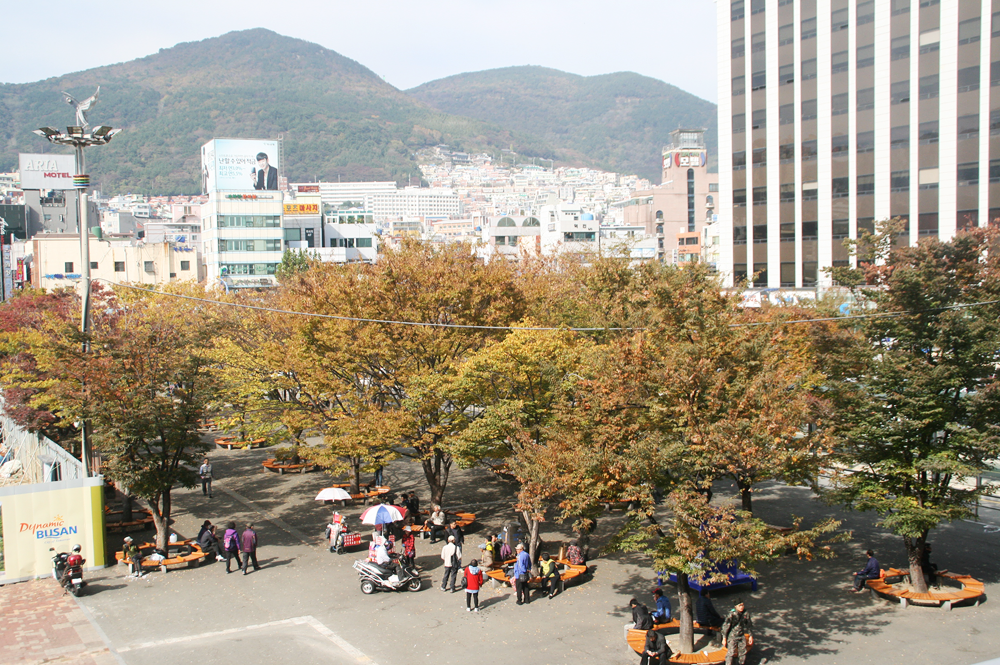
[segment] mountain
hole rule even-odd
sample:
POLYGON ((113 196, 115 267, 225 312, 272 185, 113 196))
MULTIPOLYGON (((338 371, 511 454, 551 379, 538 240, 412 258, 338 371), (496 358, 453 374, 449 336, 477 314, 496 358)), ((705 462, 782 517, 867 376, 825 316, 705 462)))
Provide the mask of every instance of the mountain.
POLYGON ((101 85, 100 101, 88 115, 91 123, 125 128, 108 146, 86 150, 88 171, 99 188, 107 192, 176 194, 200 192, 200 145, 213 137, 284 138, 284 171, 291 181, 334 180, 407 180, 409 175, 420 176, 412 154, 420 148, 448 142, 456 150, 473 151, 514 144, 530 156, 562 152, 536 139, 487 123, 438 111, 392 87, 364 66, 322 46, 255 28, 197 42, 179 44, 138 60, 96 68, 29 84, 0 84, 0 172, 17 169, 17 152, 49 152, 50 144, 29 132, 40 126, 64 127, 73 122, 73 111, 61 98, 62 89, 82 100, 101 85))
POLYGON ((717 154, 716 105, 661 81, 630 72, 585 77, 539 66, 520 66, 462 74, 428 82, 406 92, 441 111, 484 121, 536 137, 561 148, 580 161, 613 171, 639 174, 658 182, 661 170, 661 148, 669 142, 669 132, 680 127, 709 129, 706 138, 711 156, 717 154))

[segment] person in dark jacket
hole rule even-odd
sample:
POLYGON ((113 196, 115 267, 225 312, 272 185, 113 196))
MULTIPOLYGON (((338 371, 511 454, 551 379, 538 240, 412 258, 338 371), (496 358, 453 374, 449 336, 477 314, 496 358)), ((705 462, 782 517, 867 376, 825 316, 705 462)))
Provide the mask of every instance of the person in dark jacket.
POLYGON ((216 527, 210 524, 209 527, 202 532, 197 542, 201 547, 203 552, 208 555, 215 555, 216 560, 224 562, 225 558, 222 554, 222 550, 216 534, 216 527))
POLYGON ((256 551, 258 544, 256 533, 253 528, 253 524, 248 524, 241 536, 241 550, 243 553, 243 565, 242 567, 244 575, 248 574, 249 565, 252 561, 254 571, 260 570, 256 555, 256 551))
POLYGON ((875 558, 872 550, 867 550, 866 553, 868 560, 864 568, 855 574, 854 579, 853 592, 858 593, 863 591, 867 580, 876 579, 880 578, 880 564, 875 558))
POLYGON ((646 634, 646 639, 640 661, 640 665, 667 665, 669 659, 672 654, 672 650, 668 646, 664 636, 652 630, 648 630, 646 634))
POLYGON ((698 596, 696 609, 697 619, 698 623, 702 625, 717 628, 721 627, 723 623, 723 618, 717 611, 710 597, 710 592, 706 591, 703 594, 698 596))
POLYGON ((635 629, 644 630, 650 630, 653 626, 653 619, 649 612, 647 607, 634 598, 629 601, 629 605, 632 611, 632 616, 635 629))

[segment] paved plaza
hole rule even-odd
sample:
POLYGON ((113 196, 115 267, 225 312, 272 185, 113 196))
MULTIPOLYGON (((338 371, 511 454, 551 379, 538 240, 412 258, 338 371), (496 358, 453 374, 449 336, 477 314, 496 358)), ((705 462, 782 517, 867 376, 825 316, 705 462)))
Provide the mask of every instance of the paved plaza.
MULTIPOLYGON (((625 665, 639 662, 622 638, 632 596, 650 604, 655 577, 644 556, 615 554, 593 558, 594 576, 551 600, 539 598, 527 606, 516 607, 511 589, 487 586, 481 594, 481 614, 466 613, 464 593, 441 593, 440 546, 419 539, 416 549, 425 580, 423 591, 363 595, 351 563, 363 554, 332 555, 324 546, 323 530, 332 508, 312 499, 330 479, 321 473, 280 476, 260 469, 268 451, 211 452, 218 480, 211 501, 198 489, 175 492, 175 530, 192 537, 203 520, 254 522, 260 539, 260 572, 226 574, 224 564, 153 574, 142 580, 127 579, 122 565, 89 574, 89 593, 78 600, 63 594, 50 579, 0 587, 0 663, 123 663, 131 665, 223 659, 227 662, 306 665, 311 663, 401 665, 430 661, 442 665, 511 659, 523 664, 625 665)), ((935 561, 944 569, 970 574, 986 583, 987 601, 979 607, 907 608, 848 592, 851 572, 863 566, 862 550, 872 547, 883 566, 906 566, 901 540, 875 528, 871 515, 840 514, 855 537, 837 548, 839 557, 831 561, 796 561, 793 556, 759 568, 760 586, 754 594, 746 587, 716 597, 721 612, 738 596, 745 597, 756 622, 758 645, 748 662, 907 665, 938 663, 973 664, 1000 656, 1000 610, 988 597, 1000 578, 997 557, 1000 533, 989 525, 961 521, 934 531, 935 561)), ((471 559, 485 533, 512 519, 512 487, 483 470, 453 470, 444 508, 467 508, 479 515, 479 524, 467 536, 465 562, 471 559)), ((806 490, 774 484, 755 495, 755 513, 773 525, 789 524, 794 513, 809 522, 832 513, 806 490)), ((401 461, 387 467, 387 480, 395 491, 416 490, 426 508, 428 495, 419 466, 401 461)), ((594 540, 600 546, 622 521, 621 511, 600 518, 594 540)), ((567 529, 546 523, 543 535, 552 553, 570 537, 567 529)), ((343 510, 355 528, 362 507, 343 510)), ((665 587, 676 611, 676 589, 665 587)))

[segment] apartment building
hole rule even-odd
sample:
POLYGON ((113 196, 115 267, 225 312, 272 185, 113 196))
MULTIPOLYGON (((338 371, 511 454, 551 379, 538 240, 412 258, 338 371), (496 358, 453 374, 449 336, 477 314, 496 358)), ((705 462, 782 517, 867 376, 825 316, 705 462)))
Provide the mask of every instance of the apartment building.
POLYGON ((831 282, 824 268, 853 262, 842 242, 880 221, 899 216, 907 226, 903 238, 912 244, 925 237, 951 238, 960 230, 1000 217, 1000 112, 1000 55, 998 48, 1000 4, 977 0, 722 0, 717 6, 720 178, 719 270, 731 280, 757 275, 753 287, 811 287, 831 282))
POLYGON ((281 262, 284 249, 283 204, 281 192, 263 192, 259 194, 216 191, 210 193, 208 202, 201 207, 203 252, 207 271, 206 276, 210 284, 222 283, 227 288, 258 288, 278 285, 273 275, 281 262))

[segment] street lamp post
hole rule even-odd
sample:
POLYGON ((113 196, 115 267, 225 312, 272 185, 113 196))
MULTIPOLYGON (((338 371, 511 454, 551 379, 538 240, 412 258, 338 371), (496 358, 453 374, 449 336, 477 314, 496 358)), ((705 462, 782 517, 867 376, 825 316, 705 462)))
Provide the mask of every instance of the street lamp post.
MULTIPOLYGON (((103 125, 96 127, 91 133, 86 113, 98 102, 99 86, 94 95, 80 103, 64 91, 64 100, 76 109, 76 125, 66 127, 66 132, 50 127, 43 127, 33 131, 53 144, 73 147, 75 151, 75 173, 73 177, 73 187, 79 192, 78 203, 78 215, 80 235, 80 248, 82 268, 81 293, 81 318, 80 331, 86 334, 90 326, 90 301, 91 281, 89 256, 88 193, 90 178, 85 172, 84 147, 105 145, 122 130, 103 125)), ((87 456, 87 427, 84 421, 81 428, 81 457, 84 476, 89 476, 89 466, 87 456)))

